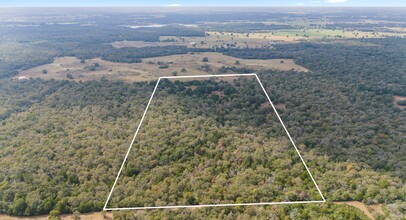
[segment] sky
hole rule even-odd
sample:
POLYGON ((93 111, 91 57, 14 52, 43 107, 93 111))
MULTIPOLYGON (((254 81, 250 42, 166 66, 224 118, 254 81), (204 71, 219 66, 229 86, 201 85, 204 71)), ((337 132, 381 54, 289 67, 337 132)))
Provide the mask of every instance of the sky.
POLYGON ((29 7, 34 6, 38 7, 51 6, 78 6, 82 7, 87 6, 162 6, 174 7, 203 6, 280 6, 300 6, 304 7, 309 6, 336 6, 340 7, 349 6, 377 7, 381 6, 396 7, 406 7, 406 0, 0 0, 0 6, 16 6, 29 7))

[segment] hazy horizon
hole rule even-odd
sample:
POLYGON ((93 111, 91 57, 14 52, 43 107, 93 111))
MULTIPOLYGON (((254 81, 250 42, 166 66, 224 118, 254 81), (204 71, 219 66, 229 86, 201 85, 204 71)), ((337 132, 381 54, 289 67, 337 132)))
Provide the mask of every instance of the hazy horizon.
POLYGON ((276 1, 254 0, 248 2, 240 0, 228 0, 218 1, 214 0, 198 1, 176 0, 178 1, 166 0, 161 0, 139 1, 136 2, 128 0, 117 0, 113 2, 108 0, 94 1, 96 0, 84 1, 76 0, 66 1, 54 0, 56 1, 46 0, 29 1, 27 0, 14 1, 10 0, 0 1, 0 7, 406 7, 406 2, 398 0, 378 1, 380 0, 294 0, 276 1))

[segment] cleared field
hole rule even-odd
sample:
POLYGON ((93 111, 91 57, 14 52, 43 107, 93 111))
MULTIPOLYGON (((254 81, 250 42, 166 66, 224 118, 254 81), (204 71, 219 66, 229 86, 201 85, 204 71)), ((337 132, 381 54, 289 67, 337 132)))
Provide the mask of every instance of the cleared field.
MULTIPOLYGON (((278 41, 285 40, 285 38, 271 35, 273 34, 267 32, 269 36, 264 38, 265 37, 257 37, 258 33, 253 33, 247 34, 227 32, 206 32, 206 37, 187 37, 165 36, 161 36, 160 41, 175 40, 173 43, 181 43, 189 47, 193 47, 204 48, 211 48, 230 47, 230 45, 234 45, 231 47, 252 48, 258 48, 267 47, 271 46, 271 41, 278 40, 278 41)), ((293 40, 289 41, 292 42, 293 40)))
POLYGON ((190 47, 207 48, 233 47, 242 48, 262 48, 270 47, 276 43, 296 43, 304 41, 327 39, 365 38, 381 38, 395 36, 402 37, 406 37, 406 33, 384 32, 369 32, 355 31, 337 30, 314 28, 308 28, 304 29, 286 29, 270 31, 247 33, 221 32, 206 32, 206 37, 188 37, 166 36, 160 36, 160 42, 127 41, 118 41, 111 44, 116 48, 129 47, 163 46, 172 45, 182 45, 190 47))
MULTIPOLYGON (((133 78, 137 79, 132 81, 140 81, 143 77, 147 77, 148 73, 143 71, 134 64, 109 62, 99 59, 92 59, 86 60, 84 64, 78 59, 74 57, 59 57, 54 59, 53 63, 43 65, 20 71, 20 73, 16 76, 17 78, 22 76, 47 79, 67 80, 86 81, 96 79, 100 79, 103 77, 110 79, 124 79, 129 76, 135 77, 133 78)), ((148 78, 144 79, 148 81, 148 78)))
MULTIPOLYGON (((310 70, 296 64, 290 59, 272 59, 268 60, 240 59, 213 52, 208 53, 199 53, 167 56, 143 59, 141 63, 122 63, 106 61, 101 59, 89 59, 84 62, 74 57, 63 57, 55 58, 53 63, 39 66, 26 70, 22 70, 16 77, 28 77, 48 79, 84 81, 105 78, 112 80, 121 80, 130 82, 156 80, 159 76, 184 75, 196 75, 217 74, 222 67, 228 67, 247 68, 255 70, 271 69, 282 70, 286 71, 291 70, 306 72, 310 70), (207 57, 207 62, 202 61, 207 57)), ((220 73, 228 73, 223 71, 220 73)))
POLYGON ((201 72, 200 67, 196 68, 196 64, 201 65, 208 65, 213 68, 213 71, 222 67, 222 66, 229 67, 233 66, 240 68, 245 67, 255 69, 264 69, 291 70, 301 71, 305 72, 310 71, 305 68, 294 63, 293 59, 270 59, 266 60, 248 59, 242 59, 236 58, 229 56, 224 55, 220 53, 209 52, 207 53, 200 53, 181 55, 166 56, 162 57, 144 59, 143 62, 150 62, 148 61, 156 62, 160 61, 169 62, 173 62, 173 66, 184 67, 194 70, 193 67, 201 72), (207 57, 208 61, 203 63, 203 58, 207 57), (235 64, 238 60, 239 64, 235 64))
POLYGON ((288 38, 290 37, 276 35, 270 32, 262 33, 252 33, 248 34, 225 32, 206 32, 206 37, 189 37, 167 36, 161 36, 160 39, 161 42, 153 42, 131 41, 118 41, 111 44, 113 46, 117 48, 128 47, 138 47, 136 48, 151 46, 183 45, 188 47, 207 48, 211 48, 230 47, 229 45, 234 45, 231 47, 249 48, 259 48, 270 47, 274 41, 280 41, 277 43, 284 43, 300 42, 300 40, 305 40, 305 38, 288 38))

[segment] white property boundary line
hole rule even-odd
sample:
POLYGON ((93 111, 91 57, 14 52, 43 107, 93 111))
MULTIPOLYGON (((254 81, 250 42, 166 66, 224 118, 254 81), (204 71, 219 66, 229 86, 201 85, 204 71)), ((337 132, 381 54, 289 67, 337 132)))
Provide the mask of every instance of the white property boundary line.
POLYGON ((241 206, 266 205, 300 204, 317 203, 321 203, 326 202, 325 198, 322 193, 317 184, 305 162, 292 138, 277 111, 259 78, 256 73, 250 74, 233 74, 211 75, 203 75, 181 76, 175 76, 159 77, 152 94, 149 100, 136 131, 129 148, 126 154, 118 173, 111 190, 105 203, 103 210, 109 211, 124 210, 134 210, 157 209, 189 208, 212 207, 241 206), (195 205, 187 205, 167 206, 145 207, 138 207, 116 208, 106 208, 109 201, 115 186, 121 173, 132 147, 136 137, 140 129, 142 123, 145 117, 147 111, 154 96, 158 86, 161 79, 188 78, 220 77, 225 77, 227 76, 255 76, 263 91, 266 97, 270 103, 272 107, 284 129, 307 171, 310 176, 320 195, 323 200, 303 201, 279 202, 272 202, 250 203, 226 204, 217 204, 195 205))

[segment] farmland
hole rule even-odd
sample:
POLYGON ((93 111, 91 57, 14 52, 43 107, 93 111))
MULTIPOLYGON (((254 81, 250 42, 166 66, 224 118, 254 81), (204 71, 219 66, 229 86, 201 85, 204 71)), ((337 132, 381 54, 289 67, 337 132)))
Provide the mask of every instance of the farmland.
POLYGON ((167 36, 160 36, 160 42, 127 41, 118 41, 111 44, 116 48, 129 47, 163 46, 172 45, 181 45, 190 47, 205 48, 237 47, 244 48, 262 48, 270 47, 275 44, 286 43, 298 43, 308 41, 318 41, 330 39, 332 40, 349 39, 377 38, 392 37, 406 37, 406 33, 402 28, 402 32, 398 33, 388 32, 372 32, 342 30, 320 29, 283 29, 267 32, 239 33, 234 32, 206 32, 206 37, 189 37, 167 36))

